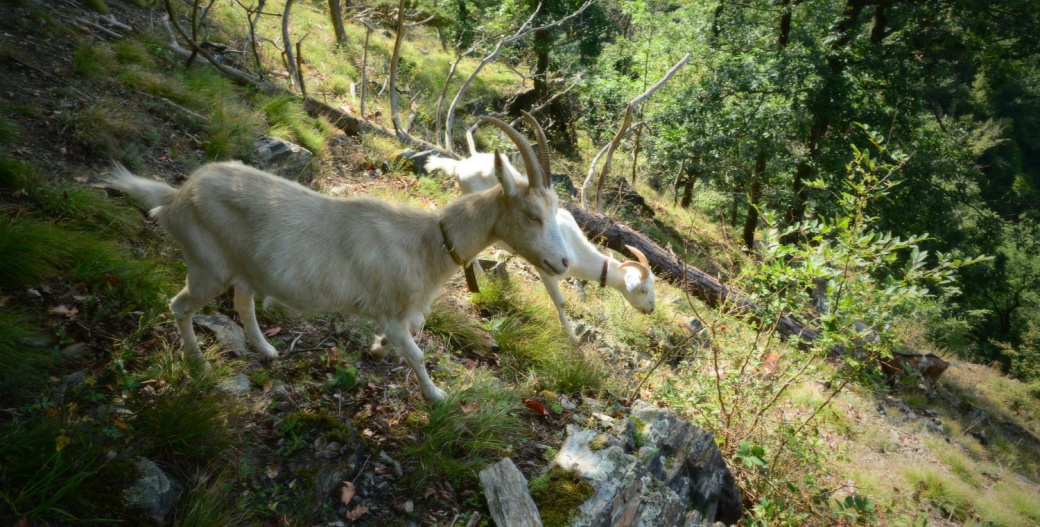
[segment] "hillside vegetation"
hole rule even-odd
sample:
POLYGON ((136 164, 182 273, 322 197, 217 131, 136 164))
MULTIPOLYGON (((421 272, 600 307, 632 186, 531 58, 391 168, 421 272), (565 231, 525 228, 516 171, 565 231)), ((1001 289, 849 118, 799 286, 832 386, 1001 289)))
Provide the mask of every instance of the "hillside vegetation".
MULTIPOLYGON (((981 12, 954 2, 750 2, 596 2, 561 26, 503 45, 498 58, 480 66, 502 38, 515 34, 533 12, 529 3, 437 2, 386 3, 344 5, 344 40, 337 42, 326 2, 293 2, 289 27, 293 52, 302 55, 305 96, 376 126, 355 134, 307 104, 283 61, 282 0, 261 2, 255 53, 246 40, 255 2, 172 3, 179 25, 228 65, 280 88, 262 89, 227 77, 200 55, 189 60, 175 52, 163 2, 92 0, 85 2, 6 2, 0 24, 0 516, 5 524, 36 525, 492 525, 476 473, 504 456, 517 462, 542 506, 563 483, 546 471, 570 424, 591 425, 604 416, 624 416, 636 398, 670 409, 712 433, 745 495, 743 525, 1040 526, 1040 284, 1036 198, 1040 174, 1034 110, 1038 107, 1035 16, 1027 3, 1010 2, 999 12, 981 12), (378 363, 367 355, 378 326, 351 316, 259 309, 260 326, 282 357, 270 366, 231 345, 218 328, 235 317, 230 295, 210 303, 195 321, 207 363, 184 359, 168 301, 183 285, 186 266, 173 241, 131 201, 101 184, 114 162, 177 186, 208 161, 238 159, 255 164, 254 140, 267 135, 298 143, 314 154, 308 187, 332 196, 368 195, 431 209, 458 197, 458 183, 444 174, 421 174, 395 154, 415 143, 395 138, 389 79, 399 20, 406 24, 395 74, 399 117, 411 136, 436 144, 452 99, 475 70, 456 111, 451 149, 467 153, 465 133, 481 114, 507 115, 545 103, 536 116, 547 126, 560 199, 580 203, 565 181, 582 188, 594 159, 615 133, 629 101, 644 92, 687 52, 694 57, 635 112, 640 125, 620 142, 604 185, 602 212, 746 295, 759 309, 753 318, 736 301, 710 306, 677 277, 657 276, 655 311, 643 316, 615 291, 575 280, 564 281, 568 316, 583 338, 572 346, 532 265, 495 247, 481 257, 504 262, 508 281, 489 271, 471 295, 460 272, 443 291, 416 338, 435 382, 449 393, 445 404, 424 402, 410 368, 395 356, 378 363), (877 361, 898 351, 936 354, 952 362, 933 398, 914 377, 886 386, 877 361), (161 516, 134 506, 130 490, 154 464, 185 491, 161 516), (776 328, 781 315, 819 332, 814 342, 784 340, 776 328)), ((562 1, 546 3, 531 27, 563 18, 582 4, 562 1)), ((512 146, 486 126, 475 132, 479 152, 512 146)), ((594 177, 586 201, 595 210, 594 177)), ((180 33, 175 46, 192 49, 180 33)))

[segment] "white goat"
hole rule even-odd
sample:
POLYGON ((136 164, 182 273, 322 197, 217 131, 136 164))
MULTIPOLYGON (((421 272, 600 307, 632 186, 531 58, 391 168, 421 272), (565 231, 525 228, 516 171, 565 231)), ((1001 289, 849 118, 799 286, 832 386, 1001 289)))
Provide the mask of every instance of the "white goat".
MULTIPOLYGON (((573 342, 579 341, 564 311, 565 300, 559 285, 560 278, 571 277, 598 282, 601 287, 610 287, 620 292, 633 307, 645 314, 651 314, 655 307, 654 278, 645 255, 634 247, 626 246, 639 260, 620 262, 609 256, 604 255, 587 239, 571 214, 563 208, 557 208, 556 221, 566 244, 567 255, 571 265, 564 274, 551 276, 539 269, 539 274, 556 308, 562 325, 573 342)), ((493 163, 492 154, 477 154, 460 161, 437 157, 427 158, 426 171, 442 170, 457 177, 462 194, 471 194, 493 188, 499 184, 492 173, 493 163)), ((547 150, 542 148, 545 143, 544 133, 535 130, 539 144, 539 154, 542 172, 550 174, 547 150)), ((523 181, 527 178, 508 165, 515 180, 523 181)), ((507 243, 503 243, 510 252, 517 253, 507 243)))
POLYGON ((392 346, 414 370, 426 400, 445 400, 445 393, 433 384, 425 369, 423 353, 410 335, 423 324, 436 294, 459 266, 499 239, 507 242, 551 276, 565 272, 569 265, 566 249, 556 221, 557 199, 535 159, 531 145, 517 131, 495 118, 484 118, 504 130, 520 149, 531 176, 529 185, 519 184, 498 160, 493 170, 502 187, 460 198, 434 212, 368 197, 330 198, 294 183, 238 163, 212 163, 196 171, 180 189, 136 176, 117 164, 107 184, 140 199, 182 250, 189 270, 185 287, 170 303, 186 352, 200 354, 192 324, 192 313, 233 285, 234 304, 241 317, 249 343, 268 360, 277 358, 277 352, 264 338, 256 320, 254 299, 257 295, 301 311, 350 313, 375 320, 386 334, 378 337, 372 353, 381 360, 392 346))

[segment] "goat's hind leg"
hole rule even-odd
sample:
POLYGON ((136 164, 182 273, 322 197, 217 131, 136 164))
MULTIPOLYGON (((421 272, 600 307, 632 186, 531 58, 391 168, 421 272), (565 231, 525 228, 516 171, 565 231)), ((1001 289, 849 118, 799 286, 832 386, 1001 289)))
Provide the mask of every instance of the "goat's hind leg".
POLYGON ((257 321, 255 310, 254 294, 236 285, 234 289, 234 305, 241 318, 247 340, 252 347, 262 355, 264 361, 272 361, 278 357, 278 352, 264 337, 257 321))
POLYGON ((199 358, 203 358, 193 328, 193 316, 196 311, 222 292, 222 288, 218 282, 191 273, 189 268, 189 274, 185 286, 170 302, 170 308, 174 316, 178 330, 183 341, 182 354, 189 355, 199 358))

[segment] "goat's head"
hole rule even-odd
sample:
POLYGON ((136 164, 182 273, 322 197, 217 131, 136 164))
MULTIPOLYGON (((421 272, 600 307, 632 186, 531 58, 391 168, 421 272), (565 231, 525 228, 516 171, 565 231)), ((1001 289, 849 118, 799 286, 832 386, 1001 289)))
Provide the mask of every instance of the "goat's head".
POLYGON ((646 257, 641 251, 629 245, 625 245, 639 261, 625 261, 619 265, 619 269, 624 273, 625 289, 621 292, 628 302, 635 308, 645 314, 651 314, 655 307, 654 277, 646 257))
POLYGON ((494 231, 496 236, 511 247, 526 260, 551 275, 563 274, 570 264, 567 258, 567 250, 555 218, 558 206, 557 197, 549 182, 549 167, 548 148, 543 131, 534 118, 525 112, 524 116, 539 141, 537 158, 531 145, 526 138, 506 123, 493 117, 481 117, 485 121, 499 127, 516 145, 524 162, 529 182, 526 186, 518 182, 504 166, 503 160, 496 149, 494 156, 494 172, 503 189, 504 211, 495 222, 494 231))

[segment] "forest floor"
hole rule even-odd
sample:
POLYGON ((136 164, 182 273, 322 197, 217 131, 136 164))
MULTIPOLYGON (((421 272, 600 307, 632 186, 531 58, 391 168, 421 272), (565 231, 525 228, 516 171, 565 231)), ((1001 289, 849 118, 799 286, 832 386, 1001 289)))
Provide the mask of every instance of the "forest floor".
MULTIPOLYGON (((219 376, 217 399, 230 406, 223 420, 228 449, 190 463, 171 461, 186 454, 157 447, 164 469, 201 487, 206 477, 220 480, 225 502, 243 510, 242 524, 261 520, 268 525, 476 525, 487 510, 475 477, 460 477, 452 470, 471 471, 483 447, 457 448, 450 439, 432 439, 435 422, 403 361, 374 362, 364 355, 375 329, 370 322, 342 316, 308 316, 274 310, 260 313, 261 326, 282 355, 272 366, 262 365, 254 353, 238 354, 201 327, 198 332, 219 376), (434 450, 460 464, 446 469, 434 450)), ((883 525, 925 519, 929 525, 1004 524, 1000 514, 1040 523, 1040 517, 1000 511, 1002 495, 1040 502, 1040 411, 1037 396, 988 367, 964 362, 945 373, 937 398, 926 399, 915 386, 894 395, 859 385, 845 391, 818 432, 818 448, 837 453, 827 477, 835 496, 874 495, 883 525)), ((178 184, 204 154, 201 127, 180 103, 86 71, 84 45, 109 46, 113 37, 92 26, 99 19, 75 5, 8 7, 0 22, 0 113, 20 131, 5 146, 7 158, 30 164, 49 186, 98 188, 112 158, 132 154, 139 173, 178 184), (124 120, 97 124, 107 114, 124 120)), ((587 293, 568 285, 569 299, 592 299, 572 317, 593 331, 580 352, 607 379, 599 389, 576 394, 550 388, 498 349, 495 324, 503 318, 494 301, 471 302, 461 274, 450 282, 435 311, 450 320, 416 336, 435 381, 452 393, 459 427, 472 425, 465 416, 484 416, 487 392, 516 391, 525 402, 508 410, 520 423, 512 444, 485 447, 497 455, 507 453, 530 480, 540 475, 563 438, 565 424, 595 422, 594 414, 623 414, 639 374, 648 374, 656 361, 653 350, 686 328, 685 294, 661 283, 654 324, 629 321, 635 312, 591 287, 587 293), (450 327, 472 328, 469 344, 460 347, 450 327)), ((114 456, 135 451, 135 428, 144 434, 143 410, 170 393, 191 399, 172 384, 206 377, 176 363, 177 332, 169 315, 159 310, 148 327, 138 327, 144 309, 103 311, 85 285, 58 277, 33 286, 0 291, 0 306, 23 306, 45 323, 44 347, 60 349, 66 360, 33 394, 0 394, 0 432, 41 409, 25 401, 60 398, 75 375, 90 378, 89 393, 103 395, 73 411, 93 414, 117 428, 107 450, 114 456)), ((430 206, 455 193, 454 182, 438 179, 430 184, 412 175, 379 171, 377 157, 385 154, 367 142, 333 134, 319 162, 312 186, 340 196, 365 192, 398 197, 426 185, 427 191, 409 196, 417 204, 430 206)), ((167 294, 175 291, 184 273, 177 251, 151 222, 119 243, 160 263, 167 294)), ((486 255, 507 261, 512 282, 520 284, 509 300, 543 302, 539 324, 555 325, 555 317, 530 265, 492 249, 486 255)), ((3 189, 0 206, 8 219, 32 215, 41 205, 30 189, 3 189)), ((793 400, 777 411, 804 415, 829 389, 822 381, 801 383, 793 400)), ((667 365, 636 395, 667 405, 667 365)), ((143 9, 120 8, 118 20, 136 27, 155 27, 155 14, 143 9)), ((226 295, 205 310, 206 315, 235 317, 226 295)), ((704 360, 685 363, 687 370, 708 377, 717 373, 704 360)), ((826 524, 828 516, 813 516, 806 524, 826 524)), ((74 213, 52 221, 76 223, 74 213)), ((3 494, 14 497, 20 489, 6 488, 3 494)), ((693 419, 697 412, 676 408, 693 419)))

